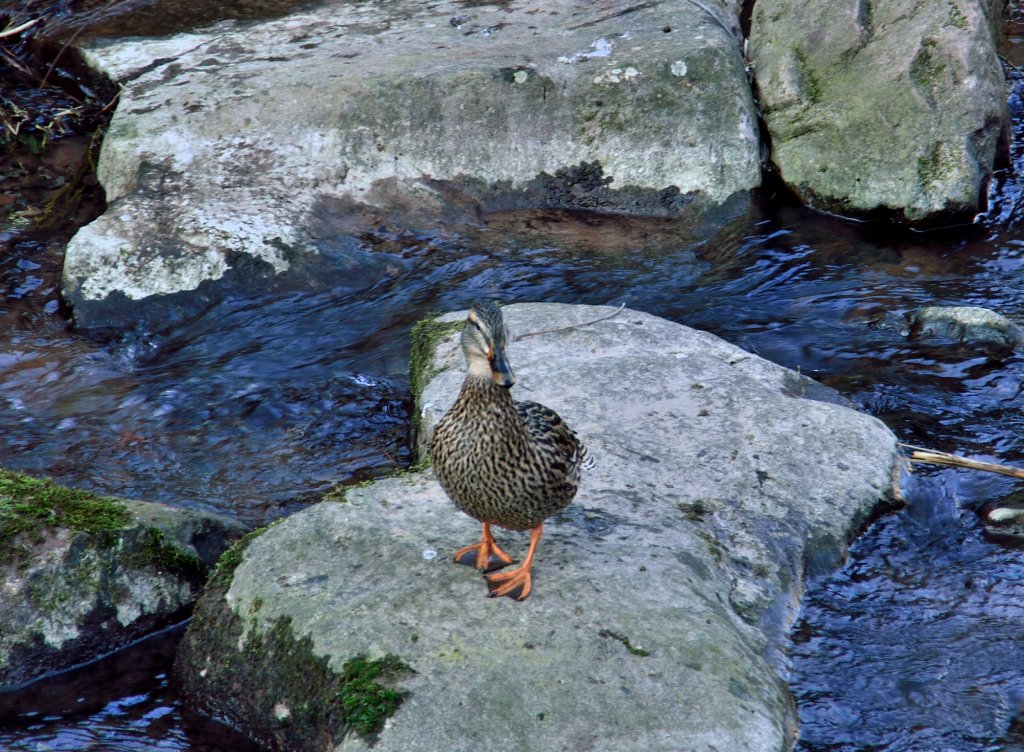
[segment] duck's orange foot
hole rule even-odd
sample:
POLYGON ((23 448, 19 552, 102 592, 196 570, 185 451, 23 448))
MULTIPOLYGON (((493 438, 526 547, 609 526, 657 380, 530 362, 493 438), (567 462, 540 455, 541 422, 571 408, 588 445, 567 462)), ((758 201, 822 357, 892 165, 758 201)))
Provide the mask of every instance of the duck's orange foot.
POLYGON ((532 586, 531 567, 525 564, 519 568, 506 572, 486 576, 489 593, 489 597, 499 597, 506 596, 522 602, 529 596, 532 586))
POLYGON ((453 558, 456 563, 472 566, 482 572, 492 571, 513 563, 512 559, 497 545, 489 530, 489 526, 485 523, 483 529, 482 539, 480 543, 461 548, 456 551, 453 558))
POLYGON ((457 550, 454 555, 454 562, 475 567, 478 571, 485 572, 492 571, 514 563, 508 555, 495 545, 488 546, 483 542, 464 547, 457 550))

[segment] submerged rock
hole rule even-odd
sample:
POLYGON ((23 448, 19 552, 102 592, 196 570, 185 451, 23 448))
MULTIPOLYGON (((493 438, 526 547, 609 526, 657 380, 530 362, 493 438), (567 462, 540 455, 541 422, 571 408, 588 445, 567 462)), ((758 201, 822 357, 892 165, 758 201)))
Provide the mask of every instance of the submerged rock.
POLYGON ((751 19, 750 47, 765 120, 772 140, 772 158, 786 184, 807 204, 846 215, 864 215, 879 211, 897 214, 916 222, 970 219, 985 208, 986 188, 998 153, 1005 145, 1009 121, 1004 84, 993 29, 999 25, 1003 5, 993 0, 931 0, 909 4, 901 0, 803 2, 799 0, 757 0, 751 19))
POLYGON ((1017 350, 1024 350, 1024 328, 1002 315, 988 308, 969 306, 927 306, 912 310, 906 316, 910 334, 914 336, 940 336, 965 342, 991 343, 1008 347, 1017 350))
POLYGON ((1024 544, 1024 498, 1012 497, 999 506, 988 510, 983 516, 984 528, 986 535, 994 540, 1018 546, 1024 544))
POLYGON ((243 533, 240 523, 223 517, 144 502, 108 498, 56 485, 51 481, 0 470, 0 643, 0 691, 8 690, 43 676, 97 658, 184 617, 196 597, 210 568, 224 549, 243 533))
MULTIPOLYGON (((843 561, 850 538, 889 502, 896 451, 894 435, 877 420, 841 406, 797 397, 807 379, 706 334, 634 310, 526 303, 503 309, 512 334, 509 355, 517 374, 516 397, 548 404, 576 429, 595 460, 573 504, 547 523, 534 569, 534 591, 526 602, 486 598, 487 586, 476 571, 450 562, 454 549, 479 539, 479 524, 456 511, 427 469, 348 490, 341 501, 324 502, 294 515, 231 553, 213 587, 201 598, 179 654, 177 673, 195 704, 276 749, 319 750, 416 750, 491 748, 526 750, 778 750, 791 748, 796 718, 777 662, 808 574, 823 572, 843 561), (352 661, 386 663, 366 691, 386 699, 364 732, 356 724, 369 703, 351 695, 352 661)), ((420 452, 437 420, 454 400, 464 373, 456 335, 462 313, 417 328, 412 380, 419 397, 420 452)), ((526 536, 497 530, 499 544, 514 557, 525 554, 526 536)))
POLYGON ((718 1, 663 0, 655 3, 514 0, 492 5, 446 1, 399 0, 386 3, 334 3, 262 23, 223 23, 197 32, 156 39, 93 40, 82 50, 93 66, 124 85, 96 171, 110 201, 107 213, 78 233, 68 246, 63 287, 79 325, 96 326, 123 320, 126 305, 158 296, 164 309, 174 309, 174 295, 220 279, 237 286, 287 271, 315 279, 323 274, 317 252, 335 256, 338 282, 371 284, 386 273, 359 255, 357 240, 364 227, 348 227, 350 243, 338 238, 335 224, 352 225, 364 212, 390 208, 418 224, 455 214, 475 221, 478 211, 515 208, 564 208, 673 217, 745 197, 761 181, 757 117, 736 37, 734 11, 718 1))

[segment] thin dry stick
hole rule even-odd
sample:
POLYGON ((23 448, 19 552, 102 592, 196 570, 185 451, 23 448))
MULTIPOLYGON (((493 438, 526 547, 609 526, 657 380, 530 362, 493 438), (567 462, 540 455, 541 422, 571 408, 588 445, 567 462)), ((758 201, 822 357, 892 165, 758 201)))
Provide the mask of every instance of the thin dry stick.
POLYGON ((5 50, 0 48, 0 56, 2 56, 8 65, 20 71, 24 75, 38 79, 38 77, 34 76, 28 67, 12 54, 5 50))
POLYGON ((96 17, 105 12, 117 1, 115 0, 109 0, 104 6, 95 9, 87 14, 77 26, 71 35, 63 44, 54 58, 40 82, 39 87, 41 89, 45 87, 49 78, 58 62, 64 53, 80 34, 84 32, 87 27, 96 17))
POLYGON ((589 321, 564 327, 533 332, 526 333, 512 338, 517 341, 527 337, 564 331, 575 329, 594 324, 614 317, 624 309, 626 303, 622 303, 615 311, 605 316, 589 321))
POLYGON ((114 93, 113 97, 108 102, 99 112, 100 115, 115 104, 118 100, 121 94, 124 90, 124 85, 119 83, 118 86, 119 86, 118 91, 114 93))
POLYGON ((42 18, 36 18, 11 28, 6 28, 0 31, 0 38, 3 38, 20 34, 21 32, 42 20, 42 18))
POLYGON ((901 447, 911 450, 910 461, 915 462, 961 467, 1000 474, 1012 477, 1024 479, 1024 469, 1002 464, 974 460, 947 453, 900 443, 901 447))

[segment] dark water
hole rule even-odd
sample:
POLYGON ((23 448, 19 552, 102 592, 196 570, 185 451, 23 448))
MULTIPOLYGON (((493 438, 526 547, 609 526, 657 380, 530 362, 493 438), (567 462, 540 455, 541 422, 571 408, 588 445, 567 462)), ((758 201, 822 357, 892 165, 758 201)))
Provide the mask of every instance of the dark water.
POLYGON ((6 752, 86 752, 158 752, 184 750, 202 750, 206 752, 259 752, 260 748, 223 726, 188 711, 178 700, 171 685, 169 673, 174 651, 185 628, 179 625, 98 663, 37 682, 17 695, 0 696, 0 748, 6 752))

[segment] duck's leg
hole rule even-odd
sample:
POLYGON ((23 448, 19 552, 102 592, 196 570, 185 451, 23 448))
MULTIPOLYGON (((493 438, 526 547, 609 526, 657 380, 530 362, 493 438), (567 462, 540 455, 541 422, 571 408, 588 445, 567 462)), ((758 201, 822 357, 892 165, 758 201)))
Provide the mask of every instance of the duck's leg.
POLYGON ((542 533, 543 525, 539 523, 531 532, 528 554, 520 567, 510 571, 497 574, 486 575, 490 597, 509 596, 521 601, 529 596, 532 585, 531 571, 533 559, 542 533))
POLYGON ((482 539, 480 543, 464 547, 457 550, 454 555, 454 562, 473 566, 481 572, 491 571, 513 563, 512 559, 497 545, 490 531, 490 524, 484 521, 482 531, 482 539))

